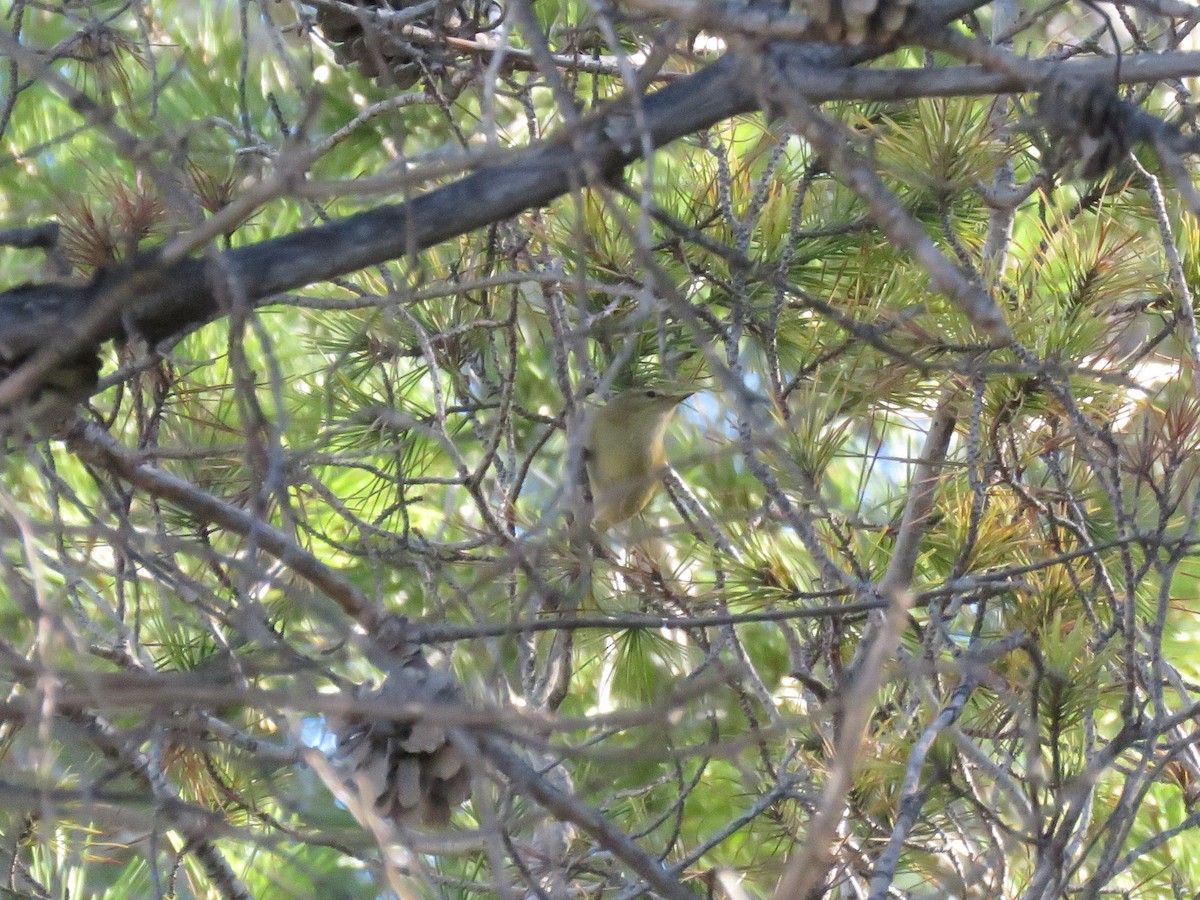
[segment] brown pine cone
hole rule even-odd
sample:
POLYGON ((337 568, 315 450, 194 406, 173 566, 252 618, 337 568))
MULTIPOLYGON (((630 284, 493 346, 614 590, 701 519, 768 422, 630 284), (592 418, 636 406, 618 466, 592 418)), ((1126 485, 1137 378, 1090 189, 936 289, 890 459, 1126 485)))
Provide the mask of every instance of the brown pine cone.
POLYGON ((1134 139, 1130 110, 1110 84, 1097 80, 1056 78, 1047 85, 1038 97, 1036 115, 1051 142, 1051 165, 1054 169, 1078 166, 1084 178, 1095 179, 1113 168, 1128 154, 1134 139))
MULTIPOLYGON (((470 772, 444 726, 424 722, 381 719, 362 714, 352 714, 331 724, 337 740, 336 756, 350 771, 349 782, 372 804, 377 815, 407 826, 419 822, 440 828, 448 824, 452 810, 470 797, 470 772)), ((463 705, 462 690, 450 672, 432 669, 422 656, 417 655, 391 673, 380 688, 359 690, 358 697, 395 706, 398 710, 411 703, 454 708, 463 705)))
POLYGON ((362 13, 324 7, 317 9, 315 22, 322 33, 333 46, 335 58, 342 65, 355 65, 368 78, 382 78, 399 89, 409 89, 424 76, 443 81, 463 61, 464 56, 453 51, 442 38, 447 36, 474 39, 478 33, 493 28, 500 18, 499 5, 493 0, 465 0, 440 2, 433 12, 406 23, 435 35, 435 40, 420 40, 403 32, 403 25, 372 20, 371 11, 394 12, 413 6, 421 0, 355 0, 362 13))
POLYGON ((904 25, 914 0, 804 0, 799 8, 811 17, 816 35, 822 40, 837 43, 847 43, 852 45, 885 43, 895 37, 904 25))

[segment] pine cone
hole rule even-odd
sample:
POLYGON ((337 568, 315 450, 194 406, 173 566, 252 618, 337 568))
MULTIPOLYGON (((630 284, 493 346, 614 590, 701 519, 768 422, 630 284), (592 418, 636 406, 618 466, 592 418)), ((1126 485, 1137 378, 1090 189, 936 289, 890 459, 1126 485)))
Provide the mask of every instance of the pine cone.
POLYGON ((885 43, 895 37, 904 25, 914 0, 804 0, 800 8, 812 18, 815 34, 822 40, 837 43, 847 43, 852 45, 885 43))
POLYGON ((1052 81, 1039 95, 1036 114, 1052 143, 1051 162, 1054 169, 1078 164, 1084 178, 1095 179, 1112 169, 1128 154, 1133 142, 1129 110, 1112 86, 1102 81, 1060 78, 1052 81))
MULTIPOLYGON (((414 5, 422 0, 355 0, 365 13, 361 15, 350 12, 322 7, 316 11, 317 26, 334 47, 335 60, 344 65, 356 65, 367 78, 385 78, 389 84, 401 89, 409 89, 425 76, 444 80, 463 58, 443 42, 419 42, 406 37, 399 26, 392 26, 385 22, 372 22, 368 12, 373 9, 384 11, 398 11, 414 5)), ((466 2, 440 2, 432 13, 407 23, 438 35, 473 39, 478 32, 488 30, 500 20, 499 5, 493 0, 466 0, 466 2)))
MULTIPOLYGON (((445 727, 420 721, 383 720, 353 713, 340 721, 331 722, 337 741, 336 757, 351 770, 349 781, 373 805, 377 815, 407 826, 419 822, 440 828, 448 824, 452 809, 470 796, 470 774, 461 754, 451 741, 445 727)), ((379 689, 360 690, 357 696, 399 707, 412 703, 450 707, 462 706, 462 690, 449 671, 432 669, 422 656, 418 655, 391 673, 379 689)))

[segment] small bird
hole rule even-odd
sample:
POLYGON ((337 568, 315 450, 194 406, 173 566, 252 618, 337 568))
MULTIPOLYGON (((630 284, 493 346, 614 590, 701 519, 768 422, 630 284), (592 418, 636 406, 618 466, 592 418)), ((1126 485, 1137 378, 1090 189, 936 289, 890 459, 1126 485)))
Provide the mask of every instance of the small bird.
POLYGON ((602 531, 639 513, 654 495, 665 466, 665 433, 676 407, 692 394, 651 389, 634 389, 622 393, 593 414, 585 445, 585 459, 594 506, 593 527, 602 531))

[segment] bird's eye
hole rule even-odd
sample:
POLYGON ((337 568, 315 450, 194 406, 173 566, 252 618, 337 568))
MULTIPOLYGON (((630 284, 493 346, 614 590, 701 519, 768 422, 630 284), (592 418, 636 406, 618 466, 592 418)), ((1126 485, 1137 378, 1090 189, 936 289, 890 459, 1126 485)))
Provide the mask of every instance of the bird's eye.
POLYGON ((652 399, 656 398, 658 395, 655 390, 648 390, 644 392, 646 397, 652 399))

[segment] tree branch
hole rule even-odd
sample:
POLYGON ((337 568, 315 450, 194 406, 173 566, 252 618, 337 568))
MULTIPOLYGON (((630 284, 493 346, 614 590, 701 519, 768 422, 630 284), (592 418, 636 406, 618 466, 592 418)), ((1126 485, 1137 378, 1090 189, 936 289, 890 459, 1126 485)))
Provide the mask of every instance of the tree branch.
MULTIPOLYGON (((232 294, 256 303, 282 292, 410 255, 454 237, 543 205, 582 185, 613 178, 642 154, 642 146, 657 147, 759 106, 755 86, 739 56, 731 53, 696 73, 637 100, 648 141, 634 128, 633 99, 626 97, 607 103, 572 127, 502 163, 484 165, 470 175, 401 204, 390 205, 224 253, 216 264, 193 258, 164 266, 150 253, 102 275, 88 286, 30 285, 0 295, 0 366, 18 369, 0 383, 0 409, 29 396, 54 365, 130 333, 157 343, 221 315, 223 298, 232 294)), ((827 45, 789 44, 777 48, 794 64, 813 71, 843 69, 881 54, 885 48, 851 48, 827 45)), ((939 27, 984 4, 982 0, 944 0, 929 3, 911 23, 913 33, 939 27)))
POLYGON ((231 533, 243 536, 335 601, 371 635, 378 630, 386 618, 356 586, 340 573, 323 563, 277 528, 167 472, 141 463, 134 454, 120 445, 98 425, 87 423, 75 429, 70 435, 71 449, 83 460, 117 476, 154 497, 170 502, 210 523, 216 524, 231 533))

